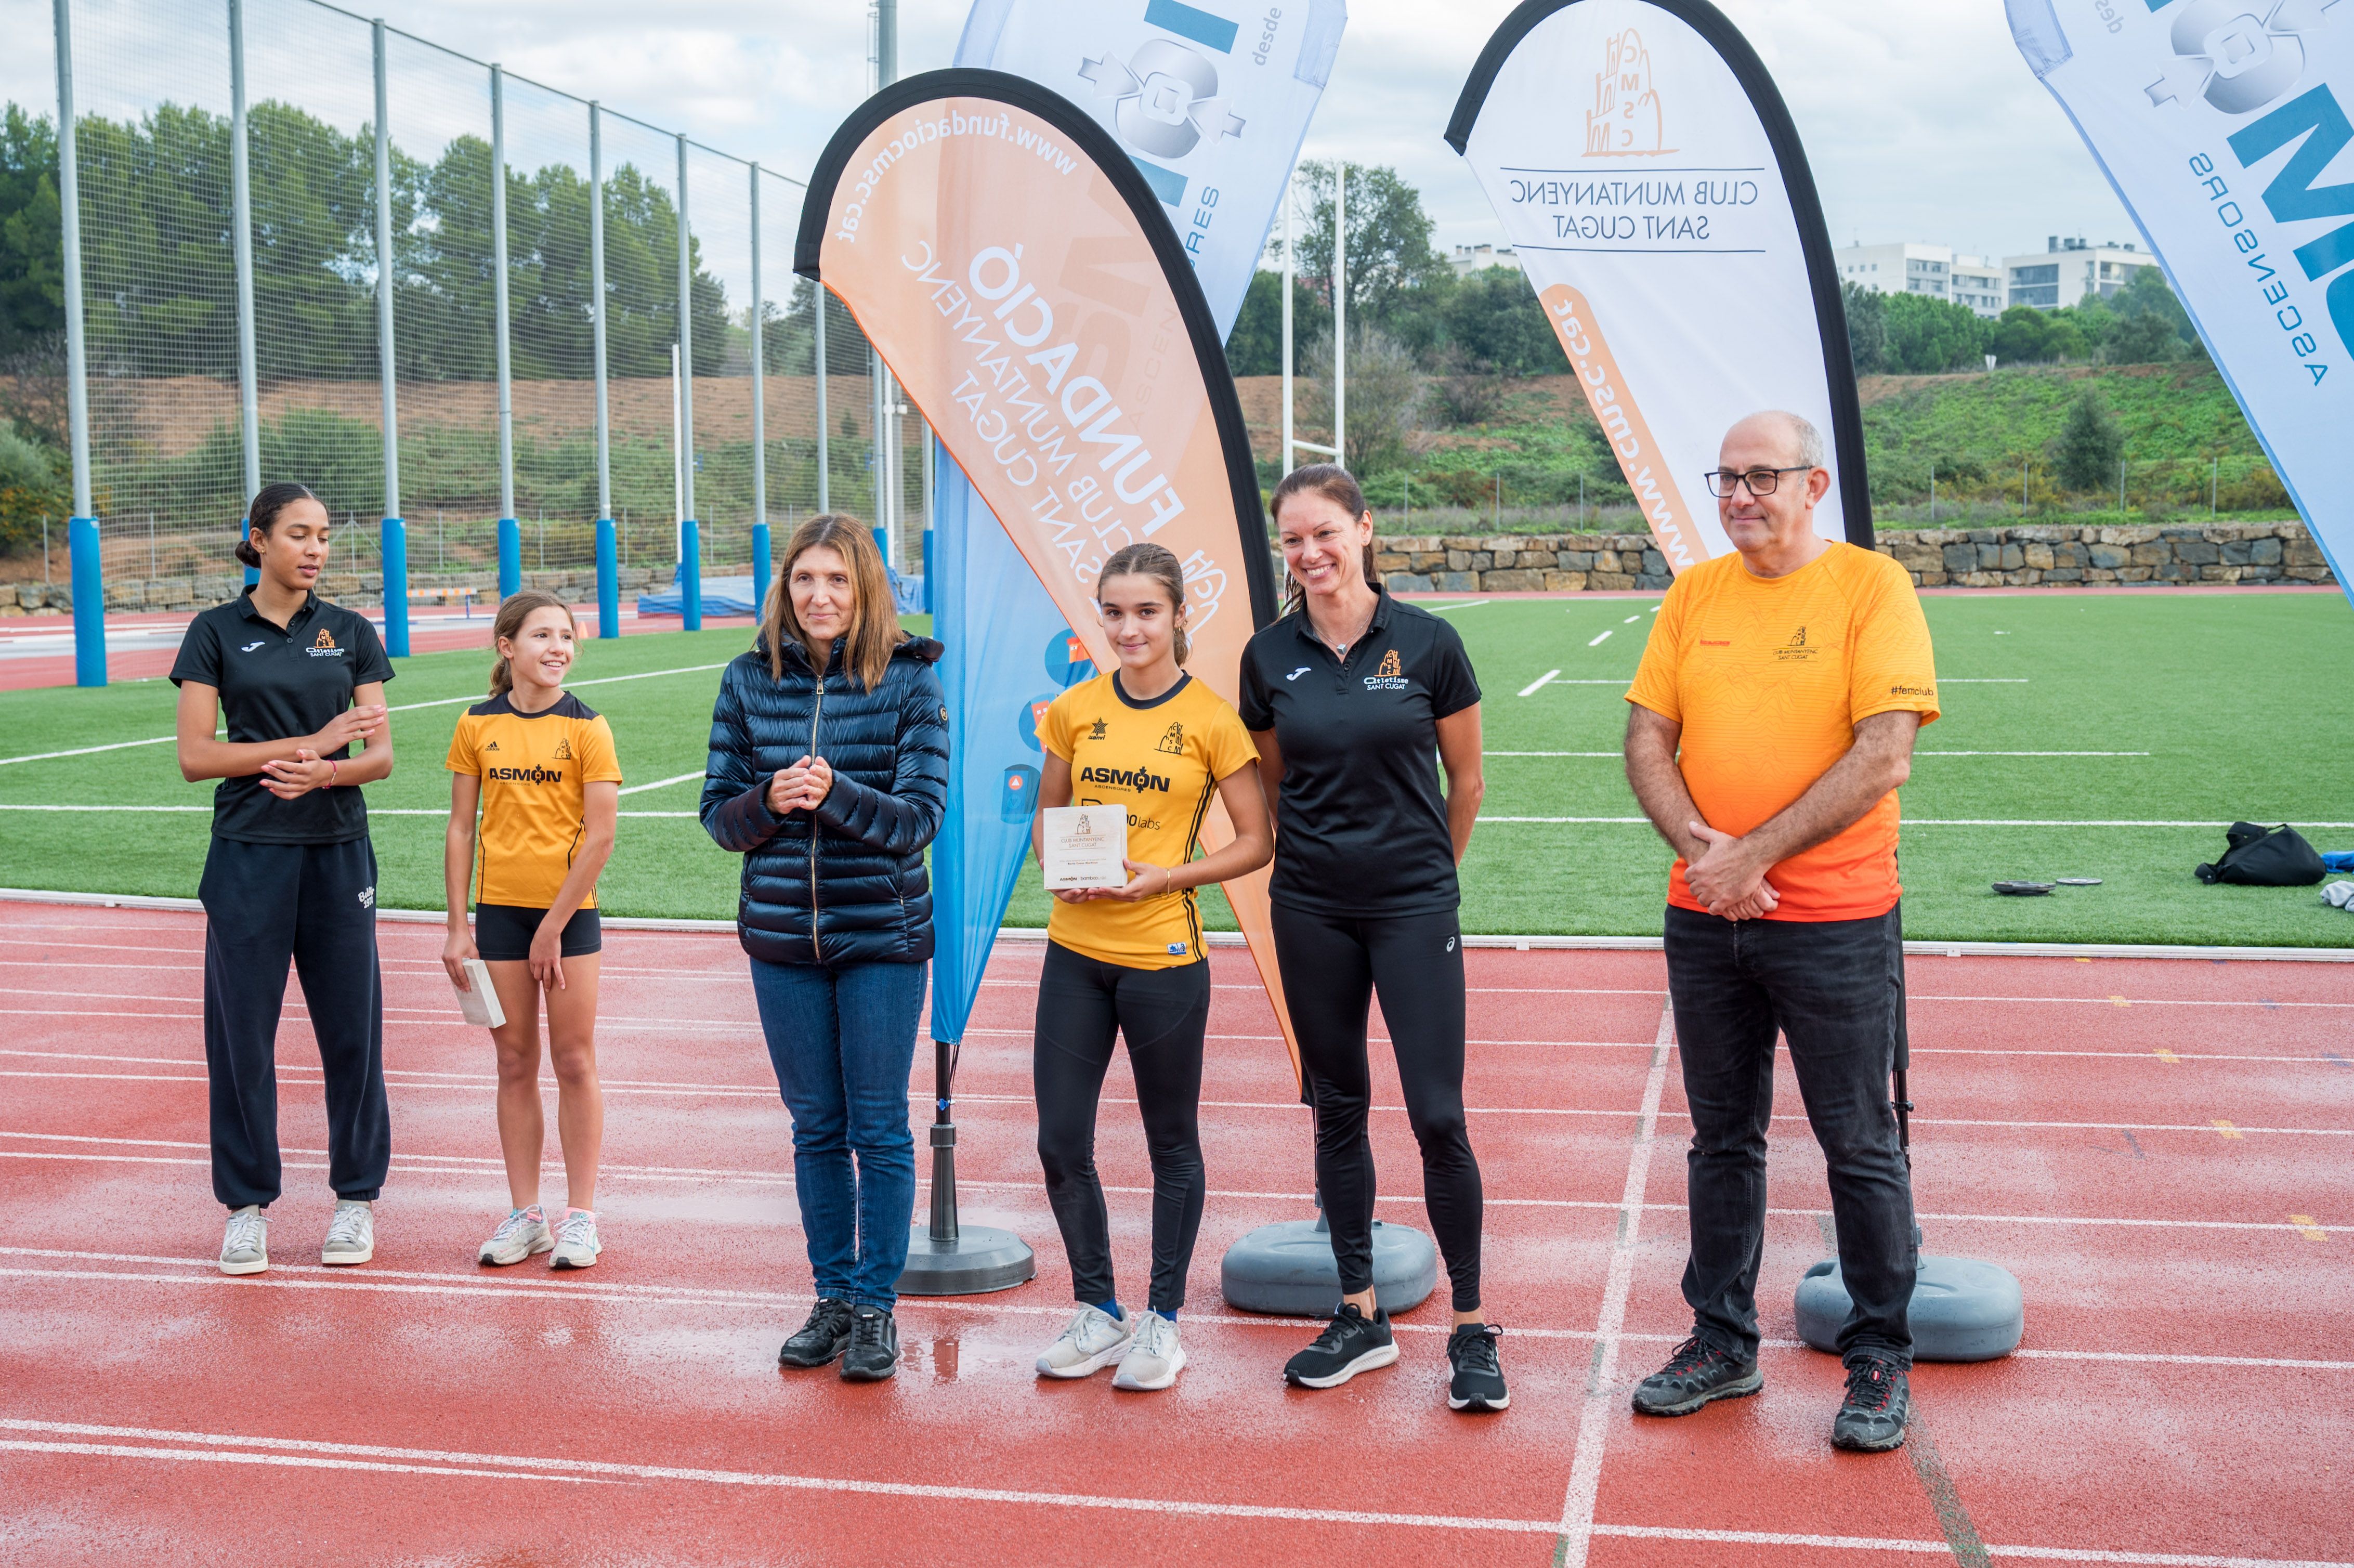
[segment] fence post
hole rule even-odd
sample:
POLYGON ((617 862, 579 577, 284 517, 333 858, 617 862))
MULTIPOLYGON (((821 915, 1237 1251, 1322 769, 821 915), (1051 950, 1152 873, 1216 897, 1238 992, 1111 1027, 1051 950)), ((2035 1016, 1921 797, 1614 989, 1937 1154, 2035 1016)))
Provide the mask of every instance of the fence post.
POLYGON ((692 254, 688 214, 688 141, 683 133, 677 136, 677 185, 679 369, 678 373, 680 511, 678 583, 681 589, 684 630, 695 631, 701 628, 699 530, 695 520, 695 455, 692 406, 693 357, 692 322, 692 254))
POLYGON ((399 515, 397 397, 397 357, 394 329, 395 259, 392 238, 392 209, 386 26, 379 18, 372 24, 375 107, 375 192, 376 207, 377 316, 383 426, 384 514, 380 537, 386 650, 392 658, 409 654, 405 525, 399 515))
POLYGON ((598 496, 596 521, 599 638, 617 638, 620 635, 618 577, 618 543, 612 513, 609 417, 601 150, 601 111, 599 102, 589 103, 590 192, 590 247, 595 437, 598 496))
POLYGON ((1295 465, 1294 423, 1294 311, 1293 297, 1294 260, 1293 212, 1297 175, 1288 177, 1281 207, 1282 235, 1280 366, 1282 472, 1288 475, 1295 465))
POLYGON ((503 67, 494 63, 490 67, 493 132, 493 169, 492 216, 494 277, 500 515, 498 523, 499 588, 502 600, 521 589, 520 534, 514 497, 512 409, 511 324, 508 268, 509 262, 503 67))
POLYGON ((751 280, 750 310, 751 401, 753 434, 752 470, 754 519, 751 536, 751 598, 757 616, 764 600, 770 564, 770 535, 767 512, 765 446, 765 363, 760 231, 759 166, 756 161, 748 168, 751 280))
POLYGON ((74 106, 69 0, 54 0, 55 49, 58 78, 59 186, 64 294, 68 344, 68 399, 74 514, 69 519, 69 551, 73 605, 77 685, 103 687, 108 681, 104 636, 104 588, 98 521, 94 514, 90 458, 79 203, 77 123, 74 106))
POLYGON ((1345 437, 1346 299, 1347 281, 1345 195, 1347 163, 1336 160, 1334 164, 1334 236, 1332 306, 1334 336, 1332 382, 1332 462, 1347 466, 1345 437))
POLYGON ((816 503, 820 514, 830 513, 830 470, 827 402, 826 290, 822 281, 812 280, 814 396, 817 475, 816 503))
MULTIPOLYGON (((244 0, 228 0, 231 89, 231 151, 233 247, 238 316, 238 344, 245 506, 239 507, 239 540, 250 533, 247 509, 262 484, 258 408, 258 384, 249 164, 249 134, 245 74, 244 0)), ((246 567, 243 576, 248 587, 259 582, 258 568, 246 567)))

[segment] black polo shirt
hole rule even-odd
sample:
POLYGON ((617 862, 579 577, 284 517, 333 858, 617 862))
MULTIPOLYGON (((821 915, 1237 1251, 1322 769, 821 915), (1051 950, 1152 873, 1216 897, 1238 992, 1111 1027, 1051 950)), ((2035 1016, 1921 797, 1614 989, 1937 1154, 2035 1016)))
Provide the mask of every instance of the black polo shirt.
MULTIPOLYGON (((188 627, 170 676, 175 685, 190 679, 217 689, 229 743, 261 743, 310 736, 353 705, 355 688, 395 677, 376 630, 366 617, 310 594, 282 630, 258 612, 249 587, 239 598, 199 614, 188 627)), ((289 801, 265 791, 258 775, 221 779, 215 793, 214 835, 235 841, 278 843, 334 843, 363 838, 368 833, 366 808, 358 788, 317 789, 289 801)), ((324 755, 337 761, 350 758, 349 747, 324 755)))
POLYGON ((1303 609, 1256 632, 1242 658, 1240 715, 1248 730, 1275 732, 1283 764, 1271 896, 1275 902, 1316 914, 1390 916, 1435 913, 1457 908, 1459 893, 1437 757, 1437 722, 1478 704, 1482 694, 1455 627, 1381 590, 1369 630, 1341 662, 1317 638, 1303 609))

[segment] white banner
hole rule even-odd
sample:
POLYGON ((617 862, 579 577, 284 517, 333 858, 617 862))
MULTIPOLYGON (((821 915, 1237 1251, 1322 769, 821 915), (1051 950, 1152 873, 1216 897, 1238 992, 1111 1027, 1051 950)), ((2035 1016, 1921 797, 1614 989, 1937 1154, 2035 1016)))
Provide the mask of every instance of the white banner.
POLYGON ((1192 261, 1222 338, 1231 332, 1332 63, 1346 20, 1345 0, 1292 0, 1288 4, 1240 5, 1232 0, 975 0, 954 63, 1017 74, 1069 98, 1104 126, 1145 175, 1192 261))
POLYGON ((2354 430, 2354 4, 2345 0, 2073 0, 2057 9, 2047 0, 2007 0, 2012 31, 2026 59, 2068 112, 2140 227, 2342 586, 2354 561, 2354 508, 2328 471, 2354 430))
POLYGON ((1529 0, 1500 27, 1466 85, 1447 137, 1473 167, 1536 290, 1661 550, 1678 571, 1730 548, 1703 481, 1731 425, 1761 408, 1790 409, 1814 421, 1833 445, 1834 487, 1819 511, 1819 532, 1870 545, 1871 524, 1860 418, 1836 274, 1811 176, 1779 93, 1744 38, 1706 0, 1529 0))

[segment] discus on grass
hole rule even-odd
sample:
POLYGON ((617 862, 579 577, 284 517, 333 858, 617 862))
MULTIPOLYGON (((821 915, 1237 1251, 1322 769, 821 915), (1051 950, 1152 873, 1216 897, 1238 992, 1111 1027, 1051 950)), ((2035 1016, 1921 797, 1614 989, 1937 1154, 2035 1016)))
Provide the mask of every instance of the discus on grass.
POLYGON ((2011 882, 1997 882, 1990 885, 1997 893, 2009 895, 2027 896, 2044 895, 2052 892, 2056 884, 2049 883, 2015 881, 2011 882))

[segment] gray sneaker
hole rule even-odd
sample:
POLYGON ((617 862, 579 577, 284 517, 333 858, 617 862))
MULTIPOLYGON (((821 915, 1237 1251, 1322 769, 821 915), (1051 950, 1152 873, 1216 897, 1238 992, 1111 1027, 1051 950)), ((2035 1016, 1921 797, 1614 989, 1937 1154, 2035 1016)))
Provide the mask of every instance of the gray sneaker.
POLYGON ((1083 1378, 1120 1359, 1135 1336, 1136 1323, 1131 1314, 1116 1319, 1092 1304, 1079 1307, 1059 1337, 1036 1359, 1035 1369, 1040 1375, 1064 1379, 1083 1378))
POLYGON ((372 1203, 366 1201, 338 1200, 322 1250, 322 1263, 332 1266, 369 1263, 373 1255, 373 1224, 372 1203))
POLYGON ((268 1216, 260 1205, 247 1205, 230 1211, 219 1257, 219 1268, 224 1275, 241 1276, 261 1273, 268 1269, 267 1233, 268 1216))
POLYGON ((513 1209, 478 1251, 479 1264, 506 1266, 550 1250, 556 1245, 542 1209, 535 1204, 527 1209, 513 1209))
POLYGON ((1150 1309, 1138 1318, 1135 1335, 1119 1366, 1113 1382, 1115 1388, 1134 1391, 1156 1391, 1169 1389, 1187 1363, 1187 1355, 1179 1340, 1177 1323, 1150 1309))
POLYGON ((551 1266, 556 1269, 578 1269, 594 1266, 601 1249, 594 1213, 573 1208, 557 1226, 551 1266))
POLYGON ((1909 1389, 1906 1370, 1890 1359, 1863 1353, 1848 1368, 1846 1395, 1833 1423, 1832 1442, 1835 1447, 1860 1452, 1885 1452, 1903 1446, 1909 1423, 1909 1389))

